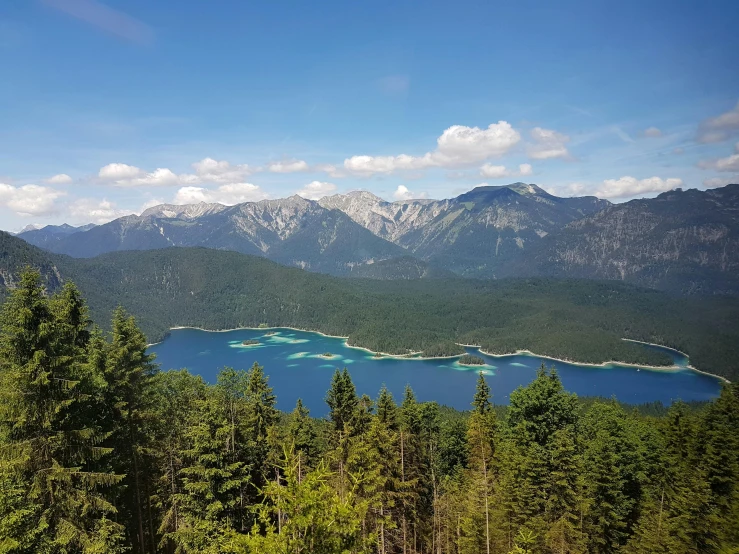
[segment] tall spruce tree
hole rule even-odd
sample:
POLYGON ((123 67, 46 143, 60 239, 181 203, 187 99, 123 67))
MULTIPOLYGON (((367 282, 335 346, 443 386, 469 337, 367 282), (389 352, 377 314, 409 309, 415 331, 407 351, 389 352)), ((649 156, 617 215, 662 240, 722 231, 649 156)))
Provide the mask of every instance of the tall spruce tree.
POLYGON ((153 416, 152 380, 159 368, 153 363, 154 356, 147 353, 146 339, 135 320, 120 306, 114 312, 112 322, 112 339, 107 348, 105 368, 105 402, 112 412, 113 430, 106 444, 114 450, 114 469, 125 476, 117 505, 127 521, 128 536, 137 553, 154 552, 157 540, 150 495, 153 485, 149 482, 151 460, 148 453, 151 438, 149 425, 153 416))
POLYGON ((50 553, 57 552, 122 552, 122 528, 111 519, 116 511, 108 496, 110 487, 121 481, 122 476, 109 471, 99 471, 99 459, 110 454, 110 450, 99 445, 103 439, 98 421, 86 419, 91 415, 88 404, 99 392, 100 378, 91 372, 94 366, 86 363, 89 321, 85 304, 74 285, 68 284, 51 300, 45 295, 38 271, 26 270, 21 276, 19 284, 2 308, 0 315, 0 482, 0 544, 5 551, 50 553))

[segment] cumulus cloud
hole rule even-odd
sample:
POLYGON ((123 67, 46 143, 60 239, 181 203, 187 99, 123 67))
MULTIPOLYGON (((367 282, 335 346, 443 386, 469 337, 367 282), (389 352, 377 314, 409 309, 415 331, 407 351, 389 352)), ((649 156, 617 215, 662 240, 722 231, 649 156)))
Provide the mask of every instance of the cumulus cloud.
POLYGON ((151 172, 147 172, 137 167, 122 163, 110 163, 99 170, 98 176, 100 180, 111 183, 116 186, 125 187, 168 186, 194 185, 204 183, 239 183, 252 172, 248 165, 233 165, 224 160, 219 161, 212 158, 206 158, 193 164, 194 174, 176 174, 167 168, 158 168, 151 172))
POLYGON ((99 178, 106 181, 116 181, 129 179, 137 177, 144 173, 140 168, 122 163, 111 163, 99 169, 98 176, 99 178))
POLYGON ((422 157, 416 157, 403 154, 397 156, 372 156, 362 155, 354 156, 344 161, 344 165, 345 169, 353 173, 368 175, 379 173, 384 174, 394 173, 397 170, 417 170, 432 167, 435 163, 431 154, 427 154, 422 157))
POLYGON ((399 185, 396 190, 393 194, 394 199, 400 201, 405 201, 415 199, 420 199, 428 197, 425 192, 419 193, 415 193, 407 188, 405 185, 399 185))
POLYGON ((726 178, 721 177, 711 178, 707 178, 703 180, 704 187, 709 188, 716 188, 726 186, 730 184, 739 184, 739 174, 726 178))
POLYGON ((329 176, 333 178, 342 178, 346 176, 346 174, 334 165, 330 164, 319 164, 314 166, 315 170, 325 172, 329 176))
POLYGON ((651 138, 657 138, 661 137, 663 133, 662 132, 659 128, 654 127, 650 127, 643 131, 643 133, 644 137, 651 138))
POLYGON ((52 188, 31 184, 15 187, 11 185, 0 183, 0 204, 5 206, 22 216, 44 216, 53 214, 57 211, 56 200, 67 193, 59 191, 52 188))
POLYGON ((298 195, 304 198, 312 200, 318 200, 328 195, 332 194, 336 191, 337 187, 336 185, 328 182, 313 181, 305 186, 297 192, 298 195))
POLYGON ((480 175, 484 177, 494 179, 498 178, 511 177, 527 176, 532 174, 533 170, 532 166, 529 164, 520 164, 518 170, 509 170, 506 166, 500 165, 485 164, 480 169, 480 175))
POLYGON ((46 179, 46 183, 51 184, 68 184, 72 182, 72 178, 66 174, 58 174, 46 179))
POLYGON ((267 167, 268 171, 275 173, 285 173, 304 172, 310 169, 308 163, 302 160, 289 160, 270 163, 267 167))
POLYGON ((190 204, 202 202, 211 203, 219 203, 227 205, 232 205, 246 202, 262 200, 268 198, 268 194, 256 185, 249 183, 230 183, 218 187, 214 189, 192 186, 186 186, 179 189, 176 194, 173 201, 174 204, 190 204))
POLYGON ((241 182, 244 178, 252 173, 251 168, 246 164, 231 165, 227 160, 218 161, 208 157, 191 165, 192 166, 198 179, 189 179, 192 181, 222 183, 230 183, 241 182))
POLYGON ((86 198, 81 198, 69 204, 68 209, 70 217, 75 221, 90 223, 103 224, 128 214, 131 212, 118 209, 114 203, 105 199, 101 200, 86 198))
POLYGON ((731 135, 739 132, 739 101, 733 109, 714 117, 708 118, 701 122, 698 129, 696 140, 702 143, 708 143, 721 142, 729 139, 731 135))
POLYGON ((449 127, 438 137, 436 150, 417 157, 404 154, 396 156, 378 156, 358 155, 344 160, 344 168, 350 172, 362 175, 387 174, 400 170, 420 170, 432 167, 441 167, 448 168, 463 167, 501 156, 506 153, 520 141, 520 134, 505 120, 491 125, 485 129, 456 125, 449 127))
POLYGON ((735 153, 727 157, 713 160, 702 160, 698 165, 703 169, 710 169, 722 172, 739 172, 739 142, 735 146, 735 153))
POLYGON ((529 156, 534 159, 541 159, 562 158, 570 156, 566 144, 571 139, 566 135, 562 134, 552 130, 536 127, 530 132, 531 137, 535 142, 529 146, 527 150, 529 156))
POLYGON ((676 178, 672 178, 664 179, 657 177, 646 178, 641 180, 630 176, 626 176, 618 179, 605 180, 596 191, 595 195, 602 198, 624 198, 643 194, 668 191, 683 185, 683 180, 676 178))

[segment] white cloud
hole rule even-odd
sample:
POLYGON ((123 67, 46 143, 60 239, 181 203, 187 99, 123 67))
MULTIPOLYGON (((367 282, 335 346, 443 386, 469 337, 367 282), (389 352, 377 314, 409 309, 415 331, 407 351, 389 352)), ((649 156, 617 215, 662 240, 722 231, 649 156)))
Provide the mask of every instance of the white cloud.
POLYGON ((68 208, 70 217, 75 221, 89 223, 103 224, 123 216, 131 214, 129 211, 118 209, 115 204, 105 199, 101 200, 86 198, 81 198, 69 204, 68 208))
POLYGON ((219 203, 227 205, 232 205, 247 202, 262 200, 268 198, 268 194, 266 193, 256 185, 248 183, 230 183, 218 187, 214 189, 192 186, 186 186, 179 189, 176 194, 173 201, 174 204, 190 204, 202 202, 211 203, 219 203))
POLYGON ((116 186, 123 187, 169 186, 195 185, 203 183, 236 183, 240 182, 253 171, 248 165, 233 165, 224 160, 219 161, 211 158, 205 158, 200 161, 192 164, 195 174, 176 174, 167 168, 158 168, 151 172, 147 172, 135 166, 121 163, 110 163, 99 170, 98 177, 103 181, 109 182, 116 186))
POLYGON ((344 167, 349 171, 355 173, 369 175, 377 173, 387 174, 392 173, 397 170, 417 170, 426 168, 435 165, 430 153, 422 157, 415 157, 403 154, 398 156, 370 156, 364 155, 354 156, 344 161, 344 167))
POLYGON ((335 192, 337 188, 337 185, 327 182, 313 181, 305 186, 296 193, 300 196, 312 200, 318 200, 335 192))
POLYGON ((726 186, 730 184, 739 184, 739 174, 732 177, 724 178, 723 177, 709 178, 704 179, 703 182, 704 187, 709 188, 716 188, 726 186))
POLYGON ((624 198, 643 194, 668 191, 683 185, 683 180, 676 178, 663 179, 658 177, 653 177, 640 180, 630 176, 626 176, 618 179, 605 180, 596 191, 595 195, 602 198, 624 198))
POLYGON ((67 184, 72 182, 72 178, 66 174, 58 174, 46 179, 46 183, 51 184, 67 184))
POLYGON ((510 173, 506 167, 502 165, 484 164, 480 169, 480 175, 484 177, 491 178, 502 178, 510 175, 510 173))
POLYGON ((229 183, 241 182, 247 176, 254 172, 247 164, 233 165, 224 160, 218 161, 212 158, 206 158, 191 165, 197 174, 197 179, 190 179, 191 183, 198 182, 229 183))
POLYGON ((725 158, 721 158, 714 160, 706 160, 699 162, 698 166, 704 169, 711 169, 722 172, 739 172, 739 142, 735 146, 735 154, 729 156, 725 158))
POLYGON ((411 191, 404 185, 399 185, 393 195, 396 200, 403 201, 415 199, 420 199, 428 197, 425 192, 419 193, 415 193, 411 191))
POLYGON ((456 125, 452 126, 445 130, 437 140, 437 149, 418 157, 404 154, 396 156, 377 156, 359 155, 344 160, 344 168, 353 173, 367 176, 378 173, 387 174, 400 170, 418 170, 434 167, 454 168, 468 166, 485 160, 502 156, 520 141, 520 135, 508 122, 500 121, 496 124, 491 124, 485 129, 456 125))
POLYGON ((304 172, 310 169, 308 163, 302 160, 289 160, 270 163, 267 167, 268 171, 276 173, 285 173, 304 172))
POLYGON ((437 139, 437 149, 434 156, 440 164, 446 167, 467 165, 491 158, 499 157, 506 153, 520 141, 520 135, 507 121, 500 121, 496 124, 490 124, 487 129, 456 125, 449 128, 437 139))
POLYGON ((15 187, 11 185, 0 183, 0 205, 4 205, 18 214, 24 216, 43 216, 55 213, 57 209, 55 202, 58 198, 65 195, 66 193, 52 188, 31 184, 15 187))
POLYGON ((480 169, 480 175, 484 177, 494 179, 498 178, 511 177, 527 176, 532 174, 533 170, 532 166, 529 164, 520 164, 518 171, 508 169, 502 165, 485 164, 480 169))
POLYGON ((166 168, 158 168, 150 173, 146 173, 140 177, 116 182, 117 186, 129 186, 133 187, 142 186, 176 186, 187 181, 187 176, 179 176, 175 174, 170 170, 166 168))
POLYGON ((732 135, 739 131, 739 101, 733 109, 714 117, 706 119, 700 123, 696 138, 697 142, 706 143, 721 142, 727 140, 732 135))
POLYGON ((535 127, 530 134, 535 143, 530 145, 527 150, 530 157, 534 159, 541 159, 562 158, 570 156, 566 144, 571 139, 566 135, 562 134, 552 130, 535 127))
POLYGON ((315 170, 325 172, 329 176, 333 178, 342 178, 347 175, 334 165, 330 164, 319 164, 314 166, 315 170))
POLYGON ((643 131, 643 135, 648 138, 658 138, 662 136, 662 131, 658 128, 652 126, 643 131))
POLYGON ((100 169, 98 175, 100 179, 107 181, 116 181, 130 179, 138 177, 144 173, 140 168, 122 163, 110 163, 100 169))
POLYGON ((519 175, 522 176, 527 176, 532 175, 533 171, 532 165, 528 164, 520 164, 519 167, 519 175))

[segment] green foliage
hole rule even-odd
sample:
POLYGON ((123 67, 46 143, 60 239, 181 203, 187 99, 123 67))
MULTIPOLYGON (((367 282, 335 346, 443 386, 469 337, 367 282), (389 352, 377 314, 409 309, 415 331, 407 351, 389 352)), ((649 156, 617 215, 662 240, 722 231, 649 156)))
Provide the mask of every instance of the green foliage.
POLYGON ((670 365, 669 356, 620 339, 628 338, 670 346, 688 354, 695 367, 731 378, 739 374, 739 331, 735 325, 739 312, 739 300, 734 297, 679 297, 618 282, 563 279, 503 279, 495 281, 452 279, 401 281, 378 281, 335 278, 280 266, 265 259, 217 250, 171 248, 158 251, 117 252, 92 259, 75 259, 47 254, 11 236, 0 232, 0 262, 13 275, 24 262, 40 268, 50 289, 59 288, 58 274, 75 281, 88 299, 94 321, 106 325, 119 302, 137 316, 138 322, 152 341, 161 339, 171 327, 179 325, 218 329, 260 325, 287 326, 350 337, 348 343, 391 354, 459 355, 465 352, 457 343, 480 345, 487 353, 502 354, 525 350, 552 357, 590 363, 603 363, 611 360, 652 365, 670 365))
POLYGON ((330 420, 314 420, 299 400, 292 414, 279 414, 264 368, 256 364, 247 371, 224 368, 213 386, 183 370, 160 373, 148 354, 142 331, 123 309, 115 311, 110 338, 90 327, 84 301, 72 285, 47 298, 36 273, 27 273, 2 309, 0 337, 0 552, 11 554, 131 553, 275 553, 484 554, 727 554, 739 550, 739 385, 727 385, 718 400, 702 404, 653 405, 634 410, 611 400, 579 399, 565 391, 555 371, 541 367, 534 382, 513 392, 508 407, 494 406, 488 381, 480 375, 469 413, 418 401, 408 386, 399 407, 384 386, 376 399, 358 395, 347 370, 337 371, 327 394, 330 420))
POLYGON ((481 357, 467 354, 464 354, 459 358, 458 363, 465 365, 484 365, 485 361, 481 357))

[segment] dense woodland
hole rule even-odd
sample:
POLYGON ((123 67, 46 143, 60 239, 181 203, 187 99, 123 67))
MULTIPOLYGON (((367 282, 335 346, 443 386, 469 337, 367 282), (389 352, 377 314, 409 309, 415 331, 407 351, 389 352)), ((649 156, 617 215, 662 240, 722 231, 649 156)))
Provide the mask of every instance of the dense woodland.
POLYGON ((349 337, 349 343, 376 351, 398 354, 421 352, 429 357, 464 353, 458 343, 479 345, 486 351, 499 355, 523 349, 551 357, 595 364, 611 360, 652 365, 670 365, 670 356, 620 339, 627 338, 662 344, 687 353, 694 367, 732 379, 739 377, 739 297, 679 297, 614 281, 543 279, 505 279, 494 281, 455 279, 388 281, 338 278, 281 266, 262 258, 201 248, 181 248, 108 254, 88 260, 51 255, 0 231, 0 299, 26 264, 40 269, 47 288, 57 291, 65 280, 74 280, 89 302, 92 319, 107 331, 114 309, 120 304, 133 314, 150 342, 161 340, 172 326, 191 326, 213 329, 259 326, 287 326, 349 337))
POLYGON ((533 383, 511 394, 509 407, 495 407, 491 390, 481 375, 468 413, 455 412, 430 403, 418 403, 409 387, 398 402, 384 389, 375 398, 358 397, 348 372, 337 370, 326 396, 329 417, 315 420, 299 402, 291 414, 278 413, 265 369, 256 364, 248 370, 225 368, 212 386, 183 370, 161 372, 146 351, 146 339, 133 318, 122 309, 115 310, 109 335, 92 326, 84 300, 74 285, 67 283, 53 296, 45 295, 38 273, 26 272, 3 306, 0 318, 0 553, 267 553, 604 553, 739 553, 739 385, 727 385, 718 400, 699 407, 677 404, 666 410, 626 410, 614 401, 581 401, 564 390, 555 370, 542 367, 533 383))

